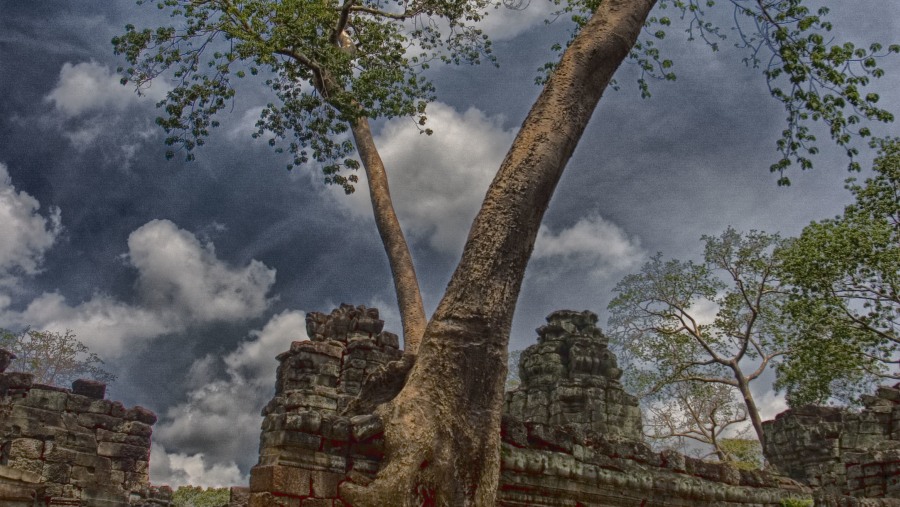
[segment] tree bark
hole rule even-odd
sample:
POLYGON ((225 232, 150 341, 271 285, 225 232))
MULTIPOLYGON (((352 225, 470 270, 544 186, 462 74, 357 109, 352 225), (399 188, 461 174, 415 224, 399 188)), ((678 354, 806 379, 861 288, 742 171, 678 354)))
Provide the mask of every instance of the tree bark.
POLYGON ((393 207, 385 167, 374 143, 368 120, 363 117, 357 119, 351 128, 357 149, 366 173, 376 226, 387 254, 397 297, 403 331, 404 349, 407 354, 416 354, 427 323, 419 286, 412 258, 406 241, 393 207))
POLYGON ((561 58, 558 67, 533 106, 492 183, 469 234, 462 258, 443 298, 426 329, 416 362, 400 395, 376 410, 385 423, 385 463, 374 482, 368 486, 346 483, 341 486, 341 497, 355 507, 417 507, 421 505, 494 507, 499 475, 500 416, 510 327, 517 298, 540 223, 554 189, 607 84, 636 41, 655 0, 605 0, 561 58))
POLYGON ((750 389, 749 382, 738 366, 732 365, 739 391, 740 391, 753 426, 756 433, 762 449, 766 450, 765 441, 765 435, 763 429, 761 418, 750 389))

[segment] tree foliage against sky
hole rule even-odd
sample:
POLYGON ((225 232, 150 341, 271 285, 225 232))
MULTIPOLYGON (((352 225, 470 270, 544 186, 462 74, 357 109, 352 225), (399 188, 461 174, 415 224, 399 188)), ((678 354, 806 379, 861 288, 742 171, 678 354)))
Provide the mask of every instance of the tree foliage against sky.
POLYGON ((735 390, 728 385, 700 382, 679 382, 667 385, 643 399, 645 410, 644 432, 647 437, 659 441, 664 445, 668 442, 686 439, 691 440, 704 446, 703 458, 714 456, 721 462, 737 459, 728 452, 726 435, 735 431, 735 426, 747 420, 746 407, 735 396, 735 390))
POLYGON ((845 208, 843 215, 808 225, 799 237, 780 253, 784 279, 796 287, 787 308, 792 323, 796 326, 797 340, 791 357, 779 369, 778 386, 785 388, 791 404, 823 403, 833 396, 846 399, 866 386, 865 381, 873 378, 900 379, 898 367, 900 347, 900 142, 896 139, 877 141, 878 154, 873 167, 875 175, 861 184, 850 179, 847 187, 857 200, 845 208))
POLYGON ((749 385, 760 376, 784 353, 784 331, 778 306, 783 296, 771 252, 782 242, 778 236, 754 231, 744 235, 730 228, 718 237, 704 236, 705 250, 703 263, 663 260, 661 254, 655 255, 638 274, 627 275, 613 290, 618 294, 609 305, 611 334, 624 359, 631 365, 629 382, 645 394, 660 393, 676 384, 694 382, 725 385, 740 395, 760 442, 764 441, 759 413, 749 385))
POLYGON ((96 353, 90 352, 88 347, 77 339, 76 335, 69 331, 63 333, 28 329, 17 334, 0 328, 0 348, 8 350, 17 357, 12 360, 9 370, 34 374, 34 383, 67 387, 75 380, 82 378, 95 380, 107 383, 115 380, 116 376, 102 368, 104 362, 96 353))
POLYGON ((346 134, 357 118, 415 117, 422 126, 426 123, 425 107, 434 97, 434 87, 423 73, 434 60, 455 63, 475 63, 492 58, 490 40, 474 24, 482 18, 490 3, 486 0, 346 1, 342 3, 304 0, 164 0, 158 7, 168 9, 177 26, 141 30, 129 25, 124 35, 113 40, 116 52, 122 54, 130 65, 121 69, 124 83, 134 83, 140 89, 168 71, 176 81, 176 88, 170 92, 158 122, 169 134, 166 144, 185 149, 190 159, 194 148, 203 144, 212 127, 219 126, 214 117, 230 104, 236 92, 235 79, 254 78, 264 82, 276 100, 264 107, 255 136, 268 137, 268 142, 282 151, 285 146, 294 159, 289 167, 315 162, 323 168, 326 183, 340 184, 349 194, 358 177, 341 173, 341 169, 358 169, 354 145, 346 134))

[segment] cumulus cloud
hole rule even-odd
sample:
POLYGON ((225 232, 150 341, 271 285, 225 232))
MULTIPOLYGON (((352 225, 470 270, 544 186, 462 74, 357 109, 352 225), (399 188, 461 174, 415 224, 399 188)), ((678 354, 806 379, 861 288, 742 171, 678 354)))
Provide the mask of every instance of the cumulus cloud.
POLYGON ((121 85, 119 77, 112 72, 110 68, 94 61, 73 64, 65 62, 60 70, 58 82, 52 91, 45 97, 46 101, 52 103, 55 109, 67 118, 71 118, 106 111, 121 111, 143 99, 154 103, 164 98, 169 89, 162 79, 142 91, 142 95, 137 95, 132 87, 121 85))
POLYGON ((4 320, 12 321, 18 326, 30 326, 37 329, 58 330, 73 330, 81 341, 95 351, 100 351, 104 357, 119 357, 137 342, 177 330, 179 325, 160 314, 143 308, 123 303, 104 295, 96 295, 89 300, 75 305, 70 305, 60 293, 45 293, 29 303, 25 310, 17 313, 11 312, 4 316, 4 320))
MULTIPOLYGON (((498 118, 491 118, 473 107, 462 113, 443 103, 432 103, 428 108, 429 127, 435 131, 433 136, 422 135, 410 119, 395 119, 387 122, 375 140, 387 169, 395 208, 402 224, 411 236, 425 240, 436 250, 454 254, 460 251, 489 184, 497 170, 515 134, 514 130, 504 130, 498 118)), ((360 189, 349 198, 339 196, 339 202, 346 203, 359 214, 371 215, 367 186, 361 177, 360 189)))
POLYGON ((559 6, 550 1, 542 0, 504 0, 501 7, 490 12, 478 25, 481 29, 495 41, 511 40, 518 36, 543 24, 545 20, 554 18, 553 12, 559 9, 559 6))
POLYGON ((217 320, 226 321, 240 320, 260 314, 268 305, 266 294, 275 280, 275 270, 253 259, 247 267, 231 267, 217 258, 212 243, 203 244, 191 233, 178 228, 174 223, 166 220, 153 220, 131 233, 128 240, 128 260, 139 272, 136 287, 144 305, 150 308, 158 308, 165 312, 175 311, 194 321, 208 322, 217 320))
POLYGON ((31 301, 22 312, 7 311, 1 314, 2 320, 18 326, 29 325, 38 329, 73 330, 85 344, 111 358, 119 356, 131 347, 163 334, 183 331, 193 326, 214 322, 232 322, 260 316, 268 307, 271 301, 265 297, 275 280, 275 271, 253 259, 246 267, 234 267, 217 258, 212 244, 203 244, 192 234, 167 221, 155 219, 130 234, 126 257, 138 273, 136 285, 137 297, 135 303, 126 303, 100 293, 83 302, 71 305, 60 293, 46 293, 31 301))
POLYGON ((154 430, 154 440, 165 448, 179 448, 179 454, 168 454, 159 465, 161 475, 178 478, 189 476, 192 484, 207 486, 223 485, 222 476, 233 481, 227 484, 239 484, 247 482, 239 473, 235 476, 230 471, 248 470, 256 461, 261 420, 260 411, 272 396, 277 363, 274 357, 289 348, 292 341, 308 339, 305 328, 305 313, 297 311, 285 311, 273 317, 261 330, 251 332, 247 340, 238 345, 232 352, 221 358, 209 356, 198 359, 192 367, 189 381, 193 388, 188 392, 186 401, 169 408, 154 430), (224 369, 224 376, 215 373, 224 369))
POLYGON ((107 66, 94 61, 74 63, 63 63, 56 86, 44 97, 44 101, 52 106, 54 114, 40 119, 61 130, 61 135, 68 140, 71 146, 81 152, 102 144, 103 157, 126 168, 139 146, 140 141, 148 139, 148 132, 155 134, 158 128, 149 129, 153 115, 131 115, 125 114, 129 108, 142 105, 151 107, 164 98, 171 87, 163 78, 159 78, 136 94, 134 86, 122 86, 119 77, 107 66))
POLYGON ((646 257, 638 238, 630 237, 617 225, 597 215, 583 217, 570 227, 554 232, 546 226, 542 225, 537 236, 533 257, 537 260, 552 260, 552 266, 556 269, 585 269, 595 276, 606 276, 612 273, 633 269, 646 257))
POLYGON ((150 477, 152 483, 158 485, 168 485, 174 488, 187 485, 209 487, 227 487, 235 485, 246 485, 249 479, 246 474, 241 474, 237 466, 233 463, 224 465, 218 464, 207 465, 202 454, 168 453, 164 447, 154 442, 151 446, 150 477))
POLYGON ((54 243, 61 230, 61 213, 59 208, 50 208, 46 217, 39 213, 41 205, 35 198, 24 192, 17 191, 12 183, 5 165, 0 164, 0 239, 0 287, 15 283, 16 274, 32 275, 38 272, 42 263, 44 254, 54 243))

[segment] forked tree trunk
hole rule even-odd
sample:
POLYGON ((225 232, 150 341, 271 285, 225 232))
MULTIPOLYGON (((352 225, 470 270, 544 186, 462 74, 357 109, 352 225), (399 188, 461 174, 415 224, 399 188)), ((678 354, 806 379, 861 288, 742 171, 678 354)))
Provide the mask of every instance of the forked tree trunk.
POLYGON ((555 187, 607 84, 633 45, 655 0, 603 0, 595 14, 570 46, 525 121, 491 185, 470 232, 461 261, 440 304, 425 331, 418 358, 400 395, 376 410, 385 423, 385 462, 375 481, 367 486, 344 483, 340 495, 354 507, 417 507, 421 505, 494 507, 500 467, 499 445, 501 408, 509 333, 519 291, 541 220, 555 187))
POLYGON ((402 323, 405 353, 416 354, 427 322, 411 254, 393 207, 386 174, 383 162, 375 146, 368 120, 363 117, 358 119, 351 128, 357 149, 366 172, 375 221, 388 258, 397 297, 402 323))

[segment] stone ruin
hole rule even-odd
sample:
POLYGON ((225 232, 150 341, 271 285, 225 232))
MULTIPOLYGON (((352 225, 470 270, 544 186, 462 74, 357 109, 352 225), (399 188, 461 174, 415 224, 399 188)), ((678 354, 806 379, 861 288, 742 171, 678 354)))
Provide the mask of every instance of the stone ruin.
MULTIPOLYGON (((865 400, 867 409, 857 413, 832 408, 806 407, 786 412, 765 424, 768 459, 785 475, 736 469, 726 464, 711 463, 670 452, 655 453, 644 443, 637 399, 623 390, 615 357, 591 312, 557 311, 538 330, 538 342, 523 352, 519 366, 521 385, 506 394, 501 431, 501 472, 498 507, 689 507, 776 507, 789 498, 810 499, 825 507, 900 505, 900 387, 884 388, 865 400)), ((275 396, 263 410, 259 463, 251 469, 249 488, 232 487, 229 507, 347 507, 338 497, 338 485, 347 478, 363 483, 375 476, 383 459, 382 426, 370 411, 376 400, 360 404, 357 396, 369 386, 374 372, 382 383, 391 381, 381 368, 402 357, 397 335, 384 331, 377 309, 344 305, 330 314, 310 313, 307 318, 308 341, 295 341, 278 358, 275 396)), ((172 490, 149 485, 150 434, 157 416, 142 407, 129 408, 105 398, 105 385, 79 379, 70 390, 36 384, 28 373, 4 373, 0 367, 0 505, 5 507, 70 506, 105 507, 171 507, 172 490)))
POLYGON ((0 370, 0 505, 7 507, 67 506, 113 507, 148 507, 170 505, 171 489, 151 487, 148 478, 151 431, 157 418, 154 413, 139 406, 127 408, 120 403, 104 399, 106 386, 102 383, 86 380, 75 380, 71 389, 35 384, 31 374, 13 372, 8 374, 0 370))
MULTIPOLYGON (((726 465, 708 463, 672 453, 655 454, 642 442, 640 413, 636 398, 624 392, 619 380, 621 374, 606 338, 596 327, 597 316, 589 312, 558 311, 549 316, 547 325, 540 327, 538 343, 523 352, 520 367, 522 386, 507 394, 502 425, 502 466, 497 505, 506 507, 545 506, 680 506, 778 506, 783 498, 809 495, 807 489, 790 479, 762 472, 740 471, 726 465)), ((345 413, 368 374, 401 355, 396 336, 383 331, 377 310, 345 305, 328 315, 310 313, 307 318, 309 341, 292 342, 290 350, 280 355, 275 397, 264 410, 259 463, 251 470, 249 507, 334 507, 346 505, 338 497, 338 485, 348 478, 364 483, 375 475, 384 456, 380 424, 370 413, 345 413)))
POLYGON ((862 396, 864 408, 858 412, 832 407, 808 406, 785 411, 763 425, 766 436, 766 457, 783 473, 814 488, 817 505, 827 506, 852 505, 889 505, 900 506, 900 384, 890 387, 880 386, 874 395, 862 396))
POLYGON ((338 484, 347 477, 374 476, 382 458, 382 441, 376 434, 380 429, 374 417, 367 414, 352 416, 343 413, 359 393, 368 375, 402 356, 397 335, 384 331, 377 309, 344 305, 327 315, 311 311, 307 316, 307 334, 311 340, 293 342, 289 350, 277 356, 276 395, 263 410, 259 463, 251 469, 249 506, 279 506, 330 507, 337 496, 338 484))
POLYGON ((522 352, 519 367, 520 387, 506 394, 505 413, 510 417, 524 422, 549 426, 567 426, 616 438, 636 441, 642 439, 642 421, 637 398, 625 392, 619 381, 622 375, 615 356, 608 348, 608 340, 596 326, 597 316, 589 312, 557 311, 547 317, 547 324, 537 329, 538 342, 522 352))

